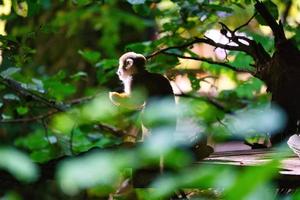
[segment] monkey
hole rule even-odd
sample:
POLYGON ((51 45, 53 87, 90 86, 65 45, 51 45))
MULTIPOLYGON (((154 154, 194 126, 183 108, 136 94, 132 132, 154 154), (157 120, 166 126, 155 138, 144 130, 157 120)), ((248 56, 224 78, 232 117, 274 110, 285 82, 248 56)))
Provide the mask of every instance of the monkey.
POLYGON ((119 57, 119 66, 117 72, 118 77, 122 81, 124 88, 123 93, 114 92, 110 92, 110 98, 113 103, 118 106, 122 106, 134 109, 141 109, 145 107, 148 99, 153 97, 157 98, 172 97, 174 98, 173 90, 169 81, 167 78, 160 74, 148 72, 145 67, 146 63, 146 58, 142 54, 138 54, 133 52, 128 52, 119 57), (135 92, 139 89, 144 89, 146 94, 144 98, 139 100, 135 99, 135 92), (132 99, 136 104, 130 102, 126 99, 132 99))
POLYGON ((118 77, 122 81, 124 88, 123 93, 114 92, 110 92, 109 96, 112 103, 118 106, 122 106, 130 109, 141 110, 143 111, 147 109, 151 99, 159 100, 165 98, 170 98, 175 106, 175 100, 173 90, 169 80, 167 78, 160 74, 148 72, 146 69, 146 64, 147 60, 142 54, 138 54, 134 52, 128 52, 119 57, 119 64, 117 72, 118 77), (139 95, 141 90, 145 92, 145 95, 139 95))
MULTIPOLYGON (((117 72, 118 77, 122 81, 124 88, 123 93, 113 92, 109 93, 110 100, 117 106, 122 106, 131 109, 139 110, 143 113, 147 108, 151 102, 150 102, 153 98, 153 103, 158 100, 166 98, 170 98, 172 102, 171 103, 175 105, 175 98, 172 87, 169 80, 167 78, 160 74, 148 72, 146 69, 146 64, 147 60, 143 55, 133 52, 128 52, 119 57, 119 64, 117 72), (145 91, 145 96, 138 95, 138 91, 141 89, 145 91)), ((142 130, 142 135, 141 139, 143 142, 145 132, 150 129, 151 134, 151 125, 146 123, 142 120, 141 128, 142 130), (144 125, 146 126, 146 130, 145 129, 144 125)), ((160 156, 159 163, 159 170, 161 174, 163 172, 164 164, 164 160, 163 156, 160 156)), ((176 128, 176 119, 173 124, 176 128)), ((136 134, 136 138, 138 137, 136 134)))

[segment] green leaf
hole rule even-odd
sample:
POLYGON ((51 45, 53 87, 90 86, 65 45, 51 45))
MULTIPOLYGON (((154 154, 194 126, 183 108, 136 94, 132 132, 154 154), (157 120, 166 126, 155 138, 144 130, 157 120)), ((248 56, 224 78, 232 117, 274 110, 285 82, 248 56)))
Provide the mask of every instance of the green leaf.
POLYGON ((16 109, 19 115, 23 115, 27 114, 29 110, 28 107, 20 106, 21 107, 17 107, 17 109, 16 109))
POLYGON ((149 16, 151 12, 151 11, 147 5, 145 4, 137 4, 133 5, 133 10, 137 13, 142 16, 149 16))
POLYGON ((146 0, 127 0, 127 2, 133 5, 135 5, 144 4, 146 0))
POLYGON ((20 98, 14 94, 8 93, 10 94, 6 94, 2 97, 7 100, 11 100, 20 101, 20 98))
POLYGON ((18 72, 22 69, 21 68, 15 67, 11 67, 1 72, 0 75, 5 78, 9 77, 13 74, 18 72))
POLYGON ((83 77, 87 77, 89 75, 85 72, 81 71, 79 72, 78 72, 75 74, 71 75, 71 78, 77 80, 78 80, 83 77))
POLYGON ((107 69, 116 68, 118 65, 118 60, 116 59, 106 59, 102 60, 96 64, 97 69, 98 68, 107 69))
POLYGON ((79 5, 80 6, 82 6, 90 4, 92 1, 93 0, 72 0, 72 2, 79 5))
POLYGON ((17 2, 19 1, 17 0, 12 0, 12 5, 14 9, 14 10, 17 14, 18 15, 24 17, 26 17, 28 13, 28 5, 26 1, 17 2))
POLYGON ((37 150, 47 148, 48 146, 49 145, 45 136, 45 132, 43 129, 39 129, 32 133, 31 133, 24 137, 21 137, 15 140, 15 145, 17 145, 19 147, 25 148, 29 150, 37 150))
POLYGON ((94 64, 98 61, 99 61, 101 55, 100 53, 96 51, 86 50, 79 50, 78 53, 87 61, 92 64, 94 64))
POLYGON ((0 158, 1 156, 0 168, 1 168, 8 171, 19 180, 23 182, 31 182, 35 181, 38 177, 38 169, 36 165, 32 162, 28 156, 21 152, 15 149, 6 147, 1 147, 0 150, 0 158))
POLYGON ((195 77, 195 75, 189 74, 188 76, 191 83, 191 84, 193 91, 198 91, 200 88, 200 80, 195 77))
POLYGON ((233 12, 233 9, 228 7, 223 6, 214 4, 209 4, 204 6, 210 8, 214 10, 226 12, 230 13, 233 12))

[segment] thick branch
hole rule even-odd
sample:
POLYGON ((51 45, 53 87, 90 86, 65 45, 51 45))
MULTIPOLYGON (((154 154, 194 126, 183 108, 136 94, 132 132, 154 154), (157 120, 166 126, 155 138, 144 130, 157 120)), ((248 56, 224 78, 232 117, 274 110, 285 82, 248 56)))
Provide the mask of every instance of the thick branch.
POLYGON ((259 14, 260 14, 267 24, 271 29, 273 33, 275 38, 275 42, 276 44, 286 40, 286 38, 284 32, 283 27, 280 21, 279 23, 279 25, 266 7, 263 3, 257 0, 256 1, 255 8, 259 14))

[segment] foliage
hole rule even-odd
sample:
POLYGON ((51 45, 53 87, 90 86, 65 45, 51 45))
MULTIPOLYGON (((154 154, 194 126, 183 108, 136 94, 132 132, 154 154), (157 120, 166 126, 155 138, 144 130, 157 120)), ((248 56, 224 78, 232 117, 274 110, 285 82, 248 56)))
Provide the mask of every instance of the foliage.
MULTIPOLYGON (((159 176, 152 182, 153 190, 138 189, 134 192, 138 199, 161 199, 169 197, 173 192, 182 188, 197 188, 207 191, 211 188, 216 189, 212 193, 216 199, 261 199, 267 196, 271 198, 274 187, 270 181, 276 174, 280 165, 279 157, 261 166, 240 171, 232 167, 222 167, 192 166, 194 158, 187 148, 197 142, 202 136, 211 134, 217 142, 236 138, 243 139, 275 133, 284 127, 285 115, 281 109, 270 104, 270 94, 263 92, 264 82, 258 78, 250 75, 255 73, 254 63, 255 59, 250 55, 237 51, 225 50, 217 46, 212 50, 212 39, 225 46, 233 42, 225 35, 229 32, 220 22, 224 23, 230 31, 240 27, 236 32, 238 35, 252 39, 263 46, 266 51, 271 54, 275 51, 273 39, 267 29, 263 17, 258 14, 249 24, 245 24, 254 13, 254 1, 246 0, 213 1, 201 0, 129 0, 125 1, 109 0, 68 0, 64 1, 10 0, 3 0, 0 9, 0 42, 1 50, 0 95, 1 123, 0 132, 1 144, 0 153, 1 161, 0 168, 29 187, 43 177, 44 166, 55 164, 53 183, 58 189, 54 192, 61 193, 69 198, 80 199, 82 192, 91 198, 105 198, 116 191, 122 182, 147 166, 156 165, 163 154, 166 167, 173 171, 159 176), (120 148, 123 143, 122 134, 130 129, 129 124, 139 123, 139 115, 131 110, 118 108, 108 100, 108 91, 119 91, 122 87, 115 73, 118 62, 117 57, 125 51, 134 51, 146 55, 149 59, 147 67, 149 71, 164 74, 178 74, 186 69, 192 90, 180 97, 177 111, 168 100, 157 102, 144 117, 155 126, 152 136, 142 144, 133 149, 120 148), (216 80, 226 77, 234 86, 226 88, 220 85, 216 95, 206 96, 199 95, 198 91, 204 88, 207 81, 192 71, 196 69, 216 80), (189 124, 180 128, 195 133, 182 139, 170 139, 170 123, 177 118, 181 121, 192 118, 198 128, 192 129, 189 124), (194 45, 194 38, 204 38, 207 44, 194 45), (197 60, 190 65, 186 60, 197 60), (202 56, 203 50, 210 53, 202 56), (209 30, 215 30, 212 35, 209 30)), ((287 15, 286 30, 297 46, 300 47, 297 15, 287 15)), ((264 2, 276 20, 284 15, 285 1, 278 0, 273 2, 269 0, 264 2)), ((22 199, 22 190, 9 190, 3 189, 3 198, 22 199)), ((134 199, 123 194, 119 196, 115 193, 115 198, 134 199)), ((51 196, 51 192, 40 185, 39 189, 51 196)), ((297 9, 297 1, 291 4, 292 9, 297 9)), ((300 195, 296 192, 295 199, 300 195)))

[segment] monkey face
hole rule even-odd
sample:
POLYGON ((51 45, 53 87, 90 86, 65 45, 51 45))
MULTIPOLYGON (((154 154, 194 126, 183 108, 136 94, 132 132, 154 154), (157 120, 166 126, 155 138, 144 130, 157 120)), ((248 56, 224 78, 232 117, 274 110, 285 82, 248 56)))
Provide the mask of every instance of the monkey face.
POLYGON ((118 75, 120 79, 121 80, 123 81, 128 79, 128 78, 132 77, 132 75, 138 72, 139 68, 143 68, 144 70, 144 67, 146 60, 144 56, 140 54, 137 54, 133 52, 129 52, 122 55, 119 60, 119 66, 117 72, 118 75))
POLYGON ((124 60, 123 59, 121 60, 120 58, 119 62, 119 66, 117 72, 118 77, 119 75, 120 80, 124 80, 123 81, 132 76, 134 72, 134 60, 132 58, 128 58, 124 60))

